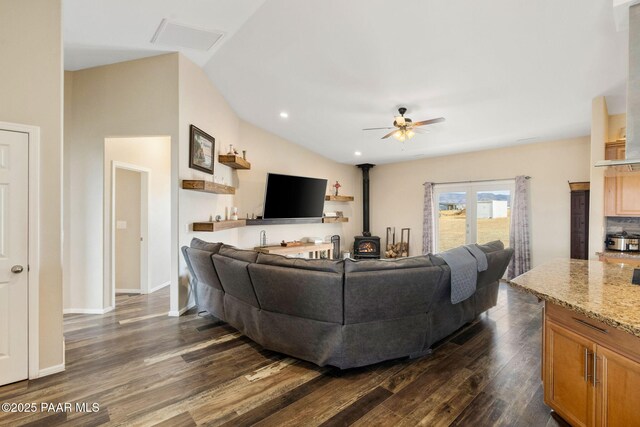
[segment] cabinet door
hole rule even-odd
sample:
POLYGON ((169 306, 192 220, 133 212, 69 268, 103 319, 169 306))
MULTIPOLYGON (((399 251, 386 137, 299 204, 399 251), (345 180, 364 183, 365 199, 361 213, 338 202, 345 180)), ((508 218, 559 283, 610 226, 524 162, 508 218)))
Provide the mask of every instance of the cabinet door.
POLYGON ((611 427, 620 426, 640 426, 640 363, 598 345, 597 350, 598 358, 596 376, 596 384, 598 400, 597 405, 598 425, 611 427))
POLYGON ((616 216, 616 177, 605 176, 604 189, 604 216, 616 216))
POLYGON ((574 426, 594 426, 595 412, 595 394, 591 382, 591 367, 595 345, 587 339, 569 331, 563 327, 547 319, 545 326, 544 367, 544 402, 574 426))
POLYGON ((627 172, 625 173, 620 173, 616 178, 616 193, 615 197, 616 203, 616 215, 631 215, 635 216, 640 215, 640 173, 636 172, 627 172))

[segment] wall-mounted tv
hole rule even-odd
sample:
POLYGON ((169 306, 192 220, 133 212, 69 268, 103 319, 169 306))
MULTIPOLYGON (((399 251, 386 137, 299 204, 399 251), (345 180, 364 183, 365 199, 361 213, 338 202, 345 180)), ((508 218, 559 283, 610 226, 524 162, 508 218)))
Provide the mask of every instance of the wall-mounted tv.
POLYGON ((318 218, 322 217, 327 183, 327 179, 321 179, 269 173, 267 177, 266 190, 263 219, 289 218, 318 218))

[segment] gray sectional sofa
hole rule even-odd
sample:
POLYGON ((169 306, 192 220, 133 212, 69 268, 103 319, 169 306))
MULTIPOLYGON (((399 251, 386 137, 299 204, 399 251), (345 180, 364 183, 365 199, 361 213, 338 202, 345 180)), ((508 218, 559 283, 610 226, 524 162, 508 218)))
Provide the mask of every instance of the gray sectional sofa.
POLYGON ((454 305, 450 299, 450 269, 439 256, 431 255, 391 260, 316 260, 296 259, 239 249, 219 243, 209 243, 194 238, 190 247, 182 248, 195 288, 199 308, 228 323, 253 340, 266 348, 309 361, 321 366, 332 365, 343 369, 367 365, 391 359, 425 354, 433 344, 450 334, 496 304, 499 281, 514 253, 499 241, 478 246, 487 254, 489 269, 478 274, 477 291, 471 298, 454 305))

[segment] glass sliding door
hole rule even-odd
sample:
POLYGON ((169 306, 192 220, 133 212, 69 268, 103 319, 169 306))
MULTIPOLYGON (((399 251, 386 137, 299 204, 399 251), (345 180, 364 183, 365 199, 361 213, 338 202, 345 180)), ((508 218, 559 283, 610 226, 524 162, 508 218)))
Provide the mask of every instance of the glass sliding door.
POLYGON ((514 191, 514 180, 456 184, 443 184, 434 186, 434 196, 436 203, 436 235, 435 248, 438 253, 461 245, 473 243, 484 243, 494 240, 502 240, 506 248, 509 244, 509 233, 512 195, 514 191))

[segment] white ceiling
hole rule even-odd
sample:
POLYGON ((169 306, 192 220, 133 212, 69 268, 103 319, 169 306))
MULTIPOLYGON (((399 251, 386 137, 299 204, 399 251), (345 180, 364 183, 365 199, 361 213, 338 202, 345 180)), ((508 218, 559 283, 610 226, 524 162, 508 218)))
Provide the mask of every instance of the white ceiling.
POLYGON ((203 68, 237 113, 247 121, 342 163, 381 163, 585 135, 589 134, 592 98, 605 94, 611 113, 625 112, 627 32, 616 33, 611 0, 406 0, 402 2, 389 0, 241 0, 195 1, 161 0, 65 0, 65 64, 70 70, 158 53, 149 42, 162 17, 198 27, 226 31, 225 38, 206 54, 182 51, 203 68), (448 121, 430 127, 430 132, 401 144, 393 139, 379 140, 385 131, 362 132, 362 128, 391 125, 398 106, 406 106, 413 121, 443 116, 448 121), (289 119, 279 118, 281 110, 289 112, 289 119))
POLYGON ((251 15, 263 4, 265 0, 94 0, 63 0, 65 70, 75 70, 141 58, 179 50, 194 62, 201 66, 208 62, 219 48, 224 45, 251 15), (207 52, 191 49, 180 49, 175 46, 154 44, 151 40, 163 19, 203 30, 212 30, 225 33, 223 37, 207 52))

